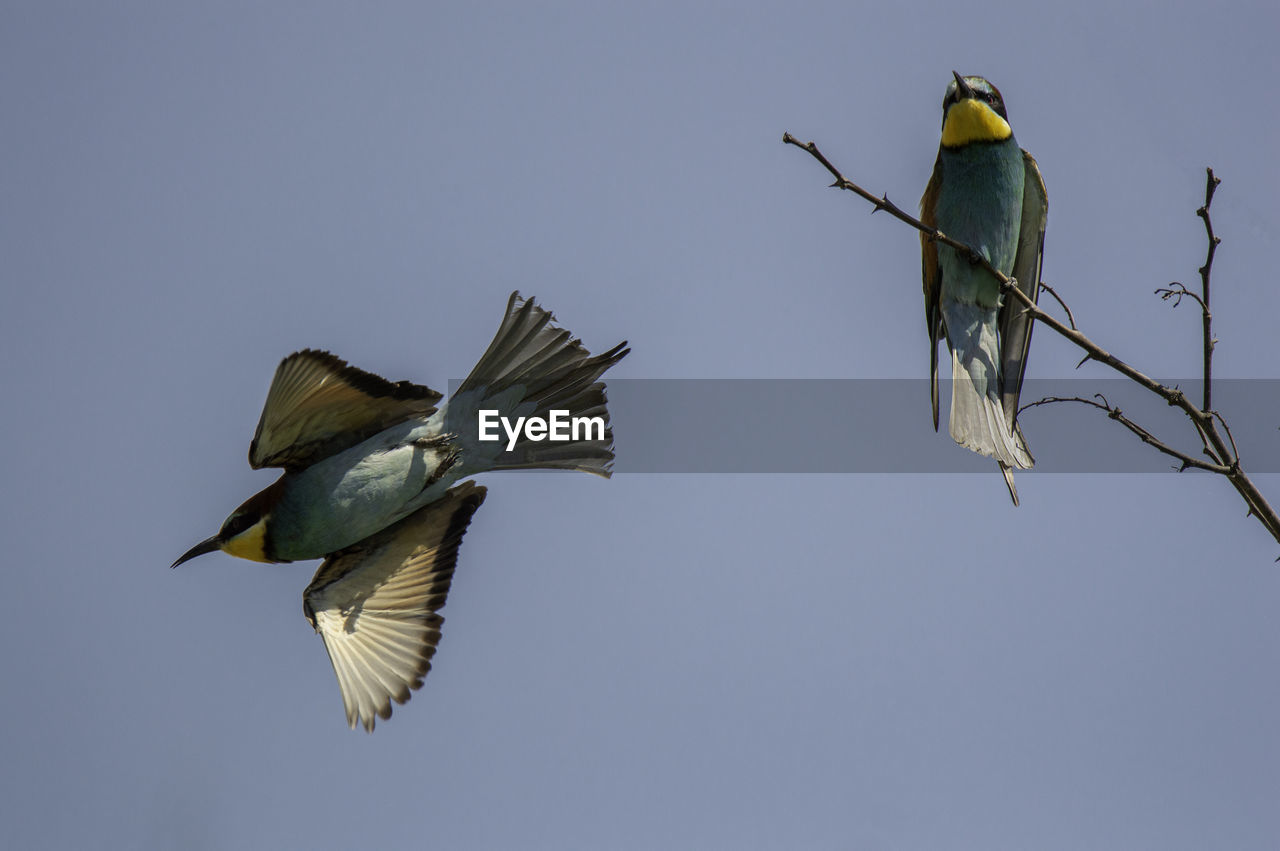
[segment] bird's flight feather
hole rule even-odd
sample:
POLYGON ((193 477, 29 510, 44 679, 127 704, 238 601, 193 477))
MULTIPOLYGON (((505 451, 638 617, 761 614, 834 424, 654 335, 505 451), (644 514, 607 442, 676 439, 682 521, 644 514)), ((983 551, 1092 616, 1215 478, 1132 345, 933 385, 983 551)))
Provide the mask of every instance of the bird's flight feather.
POLYGON ((281 467, 289 470, 300 469, 356 445, 383 430, 414 418, 431 416, 442 395, 429 388, 406 381, 392 382, 356 368, 328 352, 307 349, 287 356, 277 368, 248 456, 252 468, 281 467))
POLYGON ((324 641, 342 692, 348 722, 353 729, 360 723, 371 732, 378 718, 389 719, 393 702, 404 703, 423 682, 438 643, 443 617, 436 612, 444 606, 456 563, 458 547, 474 512, 483 502, 487 489, 467 481, 403 520, 350 547, 333 554, 324 561, 304 593, 304 612, 324 641))
MULTIPOLYGON (((1035 303, 1038 299, 1044 240, 1047 224, 1047 196, 1044 183, 1035 159, 1024 150, 1025 179, 1018 247, 1011 276, 1016 279, 1019 288, 1035 303)), ((1015 427, 1021 389, 1024 377, 1033 323, 1020 299, 1006 295, 999 317, 1001 348, 1002 404, 1007 422, 1011 430, 1015 427)))

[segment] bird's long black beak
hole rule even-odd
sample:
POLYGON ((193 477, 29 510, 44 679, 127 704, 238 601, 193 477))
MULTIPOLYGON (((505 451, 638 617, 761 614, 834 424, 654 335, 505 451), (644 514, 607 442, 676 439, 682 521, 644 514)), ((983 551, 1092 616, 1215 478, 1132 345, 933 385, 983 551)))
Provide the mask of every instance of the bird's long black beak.
POLYGON ((953 75, 956 81, 959 95, 961 99, 968 98, 973 98, 975 94, 972 88, 959 73, 953 70, 953 75))
POLYGON ((171 565, 171 569, 189 560, 201 555, 219 550, 221 548, 219 537, 215 535, 197 544, 181 556, 171 565))

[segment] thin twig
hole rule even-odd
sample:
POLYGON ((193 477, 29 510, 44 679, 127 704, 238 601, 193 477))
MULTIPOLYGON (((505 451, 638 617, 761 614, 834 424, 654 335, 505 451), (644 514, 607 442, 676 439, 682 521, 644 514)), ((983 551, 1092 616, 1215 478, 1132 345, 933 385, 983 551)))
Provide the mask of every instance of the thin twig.
POLYGON ((1046 292, 1056 300, 1066 313, 1070 326, 1072 330, 1078 330, 1072 312, 1069 307, 1065 302, 1050 285, 1043 281, 1039 281, 1039 285, 1042 290, 1046 292))
POLYGON ((1208 463, 1173 448, 1157 438, 1152 433, 1129 418, 1118 408, 1114 406, 1101 394, 1095 394, 1095 398, 1049 396, 1022 406, 1019 412, 1026 409, 1050 404, 1070 402, 1088 405, 1106 412, 1109 418, 1119 422, 1136 435, 1145 443, 1165 454, 1177 459, 1181 462, 1180 472, 1188 468, 1195 468, 1222 475, 1228 475, 1231 469, 1224 465, 1208 463))
MULTIPOLYGON (((924 234, 927 239, 949 246, 989 272, 999 282, 1002 295, 1017 299, 1033 319, 1047 326, 1087 353, 1081 363, 1091 359, 1110 367, 1184 412, 1193 423, 1203 443, 1206 456, 1225 462, 1208 464, 1197 459, 1190 465, 1226 476, 1249 507, 1249 514, 1255 515, 1273 537, 1280 543, 1280 518, 1242 468, 1237 454, 1215 426, 1222 419, 1210 408, 1211 358, 1213 343, 1209 309, 1209 276, 1216 247, 1220 241, 1213 232, 1208 209, 1219 181, 1209 168, 1205 205, 1196 212, 1204 220, 1210 245, 1205 265, 1201 268, 1204 339, 1205 384, 1204 407, 1197 407, 1181 390, 1163 385, 1104 349, 1076 328, 1073 317, 1068 310, 1069 327, 1039 308, 1034 299, 1018 287, 1016 281, 999 271, 979 252, 901 210, 885 196, 879 198, 848 179, 823 155, 814 142, 802 143, 789 133, 784 133, 783 142, 803 149, 821 163, 835 179, 833 187, 851 191, 924 234)), ((1141 438, 1143 429, 1130 427, 1141 438)), ((1191 456, 1174 455, 1182 461, 1191 456)))
POLYGON ((1226 420, 1215 410, 1213 414, 1225 431, 1232 450, 1231 457, 1231 464, 1239 464, 1239 459, 1238 450, 1229 426, 1226 420))
POLYGON ((1168 301, 1172 299, 1174 309, 1179 306, 1183 297, 1189 297, 1196 301, 1201 307, 1203 313, 1207 308, 1204 301, 1198 294, 1187 289, 1184 285, 1179 282, 1172 282, 1168 288, 1158 288, 1154 290, 1154 294, 1159 295, 1162 300, 1168 301))
POLYGON ((874 212, 883 210, 904 222, 915 227, 957 249, 972 255, 975 262, 985 260, 967 245, 951 240, 932 228, 925 226, 888 199, 887 194, 882 197, 877 197, 848 179, 823 155, 814 142, 802 143, 789 133, 784 133, 784 143, 796 146, 806 151, 817 160, 831 173, 835 180, 831 187, 854 192, 875 206, 874 212))

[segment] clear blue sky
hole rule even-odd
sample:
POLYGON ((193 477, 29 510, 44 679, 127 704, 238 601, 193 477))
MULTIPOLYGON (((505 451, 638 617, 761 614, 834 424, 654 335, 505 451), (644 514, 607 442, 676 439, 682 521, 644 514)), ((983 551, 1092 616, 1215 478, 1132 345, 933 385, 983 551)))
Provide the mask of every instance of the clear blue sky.
MULTIPOLYGON (((912 209, 930 174, 950 70, 987 76, 1003 90, 1018 140, 1039 158, 1051 199, 1045 272, 1095 339, 1156 375, 1195 377, 1199 363, 1197 314, 1153 299, 1154 287, 1194 279, 1205 248, 1198 218, 1206 164, 1218 169, 1217 362, 1221 376, 1276 379, 1278 131, 1275 3, 886 4, 253 4, 8 2, 0 29, 0 196, 4 305, 0 312, 7 604, 0 626, 6 722, 0 736, 0 811, 12 847, 617 849, 872 848, 1272 848, 1280 831, 1280 568, 1277 550, 1225 483, 1200 475, 1021 474, 1022 509, 1009 506, 998 475, 495 475, 462 549, 440 651, 425 687, 372 736, 347 730, 331 666, 300 610, 313 565, 264 566, 213 554, 171 573, 168 564, 271 478, 244 458, 275 363, 298 347, 326 348, 375 373, 444 388, 483 352, 512 288, 536 295, 594 350, 631 340, 617 378, 920 378, 927 364, 916 235, 828 183, 815 162, 779 141, 784 130, 815 141, 856 180, 912 209)), ((1076 353, 1041 329, 1033 345, 1031 376, 1071 376, 1076 353)), ((665 415, 617 422, 618 450, 665 415)), ((880 414, 917 425, 929 415, 923 398, 880 414)), ((1278 501, 1280 475, 1259 482, 1278 501)), ((760 416, 787 417, 760 398, 760 416)))

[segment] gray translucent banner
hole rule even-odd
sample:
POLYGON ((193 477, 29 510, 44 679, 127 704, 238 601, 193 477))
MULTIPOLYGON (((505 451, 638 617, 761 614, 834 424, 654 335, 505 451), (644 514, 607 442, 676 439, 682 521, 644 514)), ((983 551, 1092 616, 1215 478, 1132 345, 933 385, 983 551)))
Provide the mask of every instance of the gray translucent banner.
MULTIPOLYGON (((941 382, 940 430, 934 434, 926 379, 606 379, 616 455, 615 473, 989 473, 994 462, 956 446, 947 433, 950 381, 941 382)), ((1147 473, 1172 471, 1178 462, 1141 442, 1134 434, 1099 410, 1076 403, 1060 403, 1024 410, 1019 421, 1039 472, 1100 473, 1147 473)), ((1252 473, 1280 473, 1280 379, 1219 379, 1214 382, 1213 406, 1228 420, 1245 468, 1252 473)), ((1189 418, 1127 379, 1027 379, 1022 392, 1023 405, 1046 396, 1091 398, 1098 392, 1160 440, 1196 458, 1205 457, 1189 418)), ((1203 386, 1199 380, 1163 381, 1184 390, 1198 405, 1203 386)))

